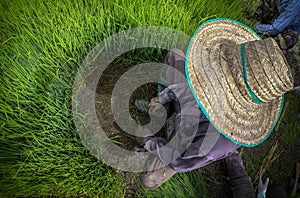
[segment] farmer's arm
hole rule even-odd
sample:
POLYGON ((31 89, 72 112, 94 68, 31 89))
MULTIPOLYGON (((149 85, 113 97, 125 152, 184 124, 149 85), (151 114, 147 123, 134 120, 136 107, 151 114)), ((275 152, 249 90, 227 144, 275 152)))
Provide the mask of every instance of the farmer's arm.
POLYGON ((167 103, 174 102, 178 102, 178 97, 177 99, 178 92, 177 95, 174 93, 174 91, 182 89, 182 86, 179 84, 174 84, 166 88, 161 92, 159 93, 157 97, 151 99, 151 100, 148 107, 150 111, 154 112, 158 110, 162 107, 164 107, 161 105, 166 105, 167 103))
POLYGON ((170 141, 164 138, 153 136, 146 137, 144 141, 145 145, 144 148, 149 151, 155 153, 164 163, 169 164, 174 161, 178 158, 185 152, 196 135, 198 127, 199 121, 198 116, 181 116, 177 113, 173 121, 173 125, 171 133, 170 141))
POLYGON ((209 127, 207 133, 199 136, 195 138, 193 142, 181 157, 176 160, 170 164, 170 167, 177 171, 181 172, 183 171, 190 170, 203 167, 215 161, 217 161, 229 155, 237 149, 240 145, 235 144, 225 137, 216 131, 209 127))
POLYGON ((181 172, 191 170, 205 166, 211 162, 219 160, 227 156, 239 147, 212 128, 208 129, 209 125, 208 121, 201 122, 199 126, 199 117, 195 116, 180 116, 180 122, 174 122, 176 123, 174 136, 172 138, 170 143, 164 138, 152 136, 145 139, 145 149, 156 154, 161 160, 167 164, 176 171, 181 172), (209 130, 208 133, 205 131, 209 130))
POLYGON ((278 34, 287 28, 293 21, 297 17, 299 17, 300 7, 300 1, 291 1, 286 7, 282 13, 276 18, 274 20, 272 24, 258 24, 256 27, 256 28, 259 33, 267 33, 271 35, 276 35, 278 34))
POLYGON ((178 100, 174 92, 168 87, 166 88, 161 92, 158 95, 158 99, 159 103, 164 104, 168 103, 172 101, 176 101, 178 100))

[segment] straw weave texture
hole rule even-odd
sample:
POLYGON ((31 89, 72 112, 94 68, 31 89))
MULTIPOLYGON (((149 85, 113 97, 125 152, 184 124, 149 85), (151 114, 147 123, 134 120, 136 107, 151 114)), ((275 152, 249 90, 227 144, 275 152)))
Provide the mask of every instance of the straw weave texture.
POLYGON ((226 20, 220 20, 208 23, 199 28, 195 34, 191 42, 187 59, 188 62, 187 67, 190 83, 196 95, 202 106, 208 115, 210 120, 217 128, 221 132, 226 136, 235 141, 244 145, 254 145, 263 141, 269 134, 280 113, 282 102, 282 94, 293 87, 290 68, 288 66, 284 56, 273 39, 265 40, 261 40, 258 36, 245 26, 226 20), (257 103, 249 93, 244 79, 241 52, 241 44, 245 43, 245 55, 246 73, 248 80, 248 85, 256 96, 264 103, 262 104, 257 103))

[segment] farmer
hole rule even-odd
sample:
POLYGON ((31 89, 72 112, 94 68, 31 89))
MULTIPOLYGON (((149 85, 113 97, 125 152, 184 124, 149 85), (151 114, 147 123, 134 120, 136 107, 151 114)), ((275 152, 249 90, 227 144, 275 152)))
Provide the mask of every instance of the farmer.
MULTIPOLYGON (((277 10, 275 13, 275 17, 272 22, 271 24, 260 24, 256 25, 256 28, 259 33, 267 33, 271 35, 276 35, 280 33, 284 30, 290 29, 297 32, 299 35, 300 33, 300 1, 296 0, 277 0, 277 10)), ((272 0, 271 3, 273 2, 272 0)))
POLYGON ((196 30, 190 42, 186 56, 181 51, 173 50, 166 56, 166 62, 168 66, 164 75, 169 85, 148 104, 141 101, 135 102, 139 109, 154 114, 165 106, 173 106, 175 113, 173 120, 173 127, 169 129, 167 138, 150 135, 144 138, 144 148, 154 155, 145 164, 152 169, 140 174, 141 184, 148 189, 154 189, 160 186, 177 172, 185 172, 197 169, 215 161, 231 156, 226 162, 229 183, 235 197, 254 197, 254 190, 249 178, 245 173, 240 157, 235 150, 241 146, 251 147, 259 145, 268 137, 276 125, 282 111, 284 98, 283 94, 293 88, 293 82, 290 69, 283 54, 275 41, 271 38, 263 40, 250 28, 238 22, 228 19, 214 19, 204 23, 196 30))
MULTIPOLYGON (((277 36, 280 44, 281 48, 286 50, 292 48, 297 42, 298 38, 298 34, 300 34, 300 0, 277 0, 277 4, 278 5, 267 5, 270 7, 277 7, 277 11, 275 12, 275 16, 271 23, 272 24, 257 24, 256 27, 257 32, 263 34, 268 34, 273 36, 277 36)), ((272 0, 273 1, 269 1, 269 4, 274 4, 276 1, 272 0)))

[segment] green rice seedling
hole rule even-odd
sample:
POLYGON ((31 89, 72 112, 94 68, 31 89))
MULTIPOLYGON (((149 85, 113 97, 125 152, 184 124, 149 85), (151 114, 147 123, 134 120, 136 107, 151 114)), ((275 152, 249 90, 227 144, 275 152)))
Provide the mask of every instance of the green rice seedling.
MULTIPOLYGON (((191 2, 175 0, 157 1, 145 0, 79 1, 63 0, 46 1, 38 0, 34 1, 26 0, 15 1, 3 0, 0 4, 0 37, 1 41, 0 54, 0 152, 0 197, 35 196, 49 196, 68 197, 72 196, 93 197, 125 197, 125 188, 115 171, 91 155, 82 144, 74 124, 71 108, 72 85, 76 74, 84 58, 90 50, 102 40, 120 31, 134 27, 147 26, 159 26, 173 28, 191 35, 196 27, 207 18, 216 17, 229 17, 246 23, 242 15, 241 0, 229 1, 209 0, 198 0, 191 2)), ((126 58, 128 64, 134 62, 132 55, 126 58)), ((119 75, 120 71, 115 71, 115 75, 119 75)))
POLYGON ((299 135, 300 125, 298 119, 298 115, 300 111, 300 99, 299 94, 293 92, 286 94, 285 99, 285 105, 283 113, 278 125, 272 133, 268 140, 259 146, 254 148, 246 149, 242 149, 242 157, 248 174, 256 184, 260 173, 265 178, 270 177, 270 185, 278 185, 283 187, 287 193, 290 191, 288 183, 291 178, 293 178, 295 173, 294 170, 299 154, 299 135))
POLYGON ((285 146, 290 147, 292 148, 296 146, 295 142, 300 139, 300 133, 299 135, 300 127, 299 119, 300 105, 300 94, 298 93, 292 93, 287 96, 285 113, 281 120, 281 124, 278 129, 278 130, 282 132, 281 135, 280 139, 283 141, 285 146))

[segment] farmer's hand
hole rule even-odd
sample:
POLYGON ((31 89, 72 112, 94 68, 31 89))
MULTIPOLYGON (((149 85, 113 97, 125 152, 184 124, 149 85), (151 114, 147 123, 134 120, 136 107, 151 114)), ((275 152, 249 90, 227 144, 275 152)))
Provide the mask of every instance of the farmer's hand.
POLYGON ((153 112, 155 112, 163 107, 163 105, 159 102, 159 98, 157 97, 153 97, 155 98, 152 98, 148 106, 149 110, 153 112))
POLYGON ((163 118, 167 116, 165 107, 160 103, 158 97, 154 97, 156 98, 152 98, 150 102, 148 108, 149 106, 149 113, 153 115, 155 115, 155 117, 159 118, 163 118))
POLYGON ((263 182, 262 184, 262 180, 261 177, 260 177, 258 185, 257 194, 257 198, 265 198, 266 196, 267 187, 269 182, 269 178, 266 179, 264 184, 263 182))

